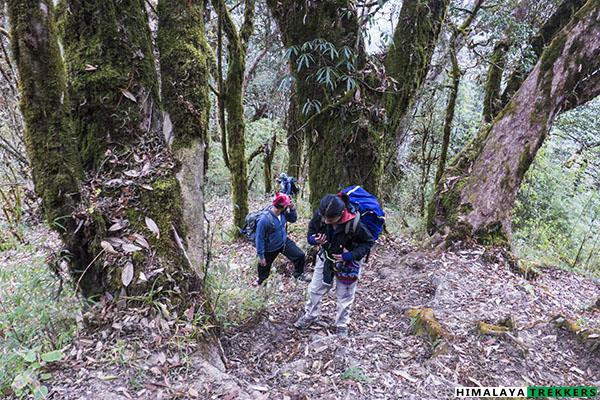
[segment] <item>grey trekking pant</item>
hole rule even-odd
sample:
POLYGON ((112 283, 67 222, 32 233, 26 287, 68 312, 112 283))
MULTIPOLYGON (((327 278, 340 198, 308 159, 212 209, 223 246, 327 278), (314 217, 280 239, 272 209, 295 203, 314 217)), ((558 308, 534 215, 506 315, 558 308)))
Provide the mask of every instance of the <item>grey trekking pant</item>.
MULTIPOLYGON (((323 283, 323 275, 324 261, 319 254, 316 259, 315 267, 311 282, 308 288, 307 301, 305 308, 306 317, 313 319, 319 318, 320 313, 320 305, 322 298, 329 290, 333 286, 323 283)), ((335 276, 336 294, 336 318, 335 322, 337 328, 347 328, 350 320, 350 314, 355 295, 358 280, 349 285, 342 283, 335 276)), ((359 260, 361 268, 364 260, 359 260)))

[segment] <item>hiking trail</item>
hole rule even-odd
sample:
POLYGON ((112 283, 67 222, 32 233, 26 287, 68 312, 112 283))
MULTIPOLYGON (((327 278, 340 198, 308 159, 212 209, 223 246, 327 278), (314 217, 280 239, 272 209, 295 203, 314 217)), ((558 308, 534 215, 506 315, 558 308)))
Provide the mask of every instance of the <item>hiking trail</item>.
MULTIPOLYGON (((307 284, 291 279, 292 266, 282 256, 277 259, 267 289, 274 293, 273 303, 263 313, 242 326, 226 331, 220 340, 221 351, 208 350, 200 340, 165 339, 165 332, 184 330, 185 326, 156 318, 150 319, 134 309, 123 311, 126 315, 112 325, 83 333, 68 350, 69 357, 53 375, 50 399, 280 399, 287 400, 320 399, 453 399, 456 386, 540 386, 563 385, 600 386, 599 330, 600 326, 600 284, 597 280, 554 268, 542 268, 528 280, 496 251, 478 247, 440 251, 419 249, 407 239, 388 235, 381 238, 363 269, 352 312, 349 338, 338 338, 334 333, 335 296, 333 289, 323 298, 321 322, 305 331, 298 331, 292 324, 303 312, 307 284)), ((224 262, 232 268, 246 269, 248 279, 238 285, 249 285, 256 274, 254 248, 247 242, 225 240, 215 244, 212 263, 224 262)), ((213 228, 224 229, 228 215, 223 202, 212 202, 208 210, 213 228)), ((305 244, 303 220, 290 229, 290 236, 300 244, 305 244)))

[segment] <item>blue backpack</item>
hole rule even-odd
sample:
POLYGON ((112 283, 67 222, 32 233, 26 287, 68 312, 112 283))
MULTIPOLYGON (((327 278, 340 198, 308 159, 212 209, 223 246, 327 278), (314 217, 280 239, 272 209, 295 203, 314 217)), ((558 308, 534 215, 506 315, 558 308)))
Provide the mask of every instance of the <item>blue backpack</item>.
MULTIPOLYGON (((350 202, 354 209, 350 211, 358 212, 360 216, 360 221, 363 225, 371 234, 376 241, 382 233, 385 220, 385 214, 378 201, 377 198, 368 192, 360 186, 350 186, 341 191, 349 196, 350 202)), ((352 229, 356 229, 355 225, 352 229)))
POLYGON ((285 173, 281 173, 279 177, 275 180, 280 184, 280 192, 288 195, 293 197, 298 194, 300 190, 297 184, 297 181, 295 177, 289 176, 285 173))

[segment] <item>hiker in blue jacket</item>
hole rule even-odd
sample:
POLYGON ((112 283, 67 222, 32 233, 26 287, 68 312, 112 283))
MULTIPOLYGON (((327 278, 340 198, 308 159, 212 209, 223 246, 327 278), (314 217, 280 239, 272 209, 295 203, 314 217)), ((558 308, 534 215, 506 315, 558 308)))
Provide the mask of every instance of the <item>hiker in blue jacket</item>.
POLYGON ((350 312, 354 299, 361 267, 364 259, 376 241, 366 227, 360 221, 360 216, 349 210, 349 200, 347 194, 328 194, 322 198, 318 209, 309 223, 307 238, 309 244, 320 246, 311 282, 308 288, 307 299, 304 315, 293 324, 299 329, 306 329, 316 322, 320 315, 320 305, 322 298, 331 288, 335 277, 336 289, 336 334, 343 337, 348 335, 348 326, 350 319, 350 312))
POLYGON ((272 264, 278 255, 282 252, 294 265, 294 271, 293 276, 302 280, 308 280, 304 275, 305 257, 305 253, 298 247, 294 241, 287 237, 286 222, 294 223, 297 219, 297 213, 296 208, 289 196, 285 194, 278 193, 272 203, 272 206, 259 218, 256 228, 256 248, 258 260, 258 278, 254 285, 261 285, 269 277, 272 264))

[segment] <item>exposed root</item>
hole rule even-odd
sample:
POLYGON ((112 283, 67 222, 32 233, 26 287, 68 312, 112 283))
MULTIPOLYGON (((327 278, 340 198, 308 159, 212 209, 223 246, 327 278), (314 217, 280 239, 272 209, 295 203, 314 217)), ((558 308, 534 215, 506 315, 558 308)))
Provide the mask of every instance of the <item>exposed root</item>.
POLYGON ((557 327, 565 330, 569 332, 579 339, 583 343, 591 348, 592 352, 600 348, 600 329, 591 329, 583 328, 578 322, 571 320, 559 315, 553 320, 557 327))
POLYGON ((487 322, 480 321, 478 324, 478 331, 482 334, 487 335, 502 336, 507 332, 509 332, 509 328, 504 326, 497 325, 486 323, 487 322))
POLYGON ((438 322, 431 308, 413 308, 406 311, 405 315, 413 320, 412 328, 415 334, 419 335, 425 333, 429 336, 434 343, 440 340, 447 340, 451 338, 451 334, 438 322))

